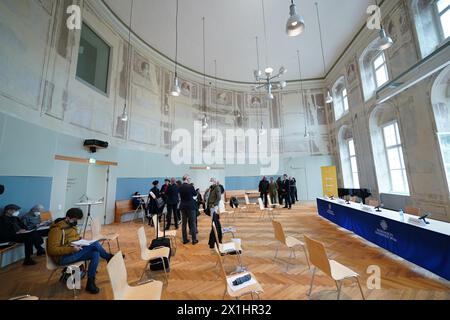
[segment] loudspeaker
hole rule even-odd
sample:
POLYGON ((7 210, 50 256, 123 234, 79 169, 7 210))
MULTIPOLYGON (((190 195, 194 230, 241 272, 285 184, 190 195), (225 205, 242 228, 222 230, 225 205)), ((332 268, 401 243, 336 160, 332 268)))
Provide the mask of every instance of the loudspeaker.
POLYGON ((88 148, 93 153, 94 153, 99 149, 107 148, 109 144, 106 142, 93 139, 89 139, 84 141, 84 146, 88 148))

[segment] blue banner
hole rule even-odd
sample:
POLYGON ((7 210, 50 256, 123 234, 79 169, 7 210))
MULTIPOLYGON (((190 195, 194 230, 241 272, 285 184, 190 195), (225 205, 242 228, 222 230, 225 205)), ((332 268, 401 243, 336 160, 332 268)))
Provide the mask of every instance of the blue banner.
POLYGON ((318 211, 319 215, 379 246, 444 278, 450 281, 450 236, 402 222, 344 206, 326 201, 321 199, 317 199, 318 211))

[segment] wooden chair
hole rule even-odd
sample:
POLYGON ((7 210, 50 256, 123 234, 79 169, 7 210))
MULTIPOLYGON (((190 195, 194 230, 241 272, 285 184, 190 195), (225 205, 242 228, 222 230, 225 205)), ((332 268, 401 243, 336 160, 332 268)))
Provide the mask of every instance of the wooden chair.
POLYGON ((246 295, 251 295, 252 301, 255 294, 260 301, 260 295, 264 292, 261 286, 254 276, 251 272, 242 272, 229 275, 226 274, 222 260, 222 256, 219 251, 218 246, 214 247, 218 257, 218 263, 220 266, 220 273, 225 283, 225 288, 222 300, 225 299, 225 295, 228 293, 229 296, 237 300, 242 297, 246 295), (241 289, 236 291, 232 288, 230 284, 233 278, 242 276, 250 274, 252 278, 256 280, 256 283, 252 284, 241 289))
MULTIPOLYGON (((271 221, 273 226, 275 239, 279 241, 278 242, 274 258, 274 261, 277 257, 280 245, 281 244, 285 246, 290 249, 290 254, 289 259, 296 258, 295 253, 295 249, 300 247, 303 249, 308 266, 309 269, 310 267, 305 245, 303 242, 291 236, 286 236, 283 228, 280 222, 273 220, 271 221)), ((288 271, 289 265, 289 261, 286 265, 286 271, 288 271)))
POLYGON ((158 226, 158 238, 162 237, 166 237, 170 239, 172 251, 173 251, 172 254, 173 256, 176 252, 177 248, 177 239, 176 234, 177 236, 177 231, 175 230, 165 230, 165 232, 159 223, 157 214, 152 215, 153 226, 156 235, 156 226, 158 226))
POLYGON ((108 262, 107 269, 113 292, 114 300, 160 300, 162 292, 163 284, 161 281, 150 280, 144 283, 142 283, 136 286, 129 286, 127 279, 127 272, 121 250, 108 262))
POLYGON ((274 212, 273 208, 266 208, 265 209, 264 204, 261 198, 258 198, 258 202, 259 206, 261 212, 259 220, 264 220, 266 213, 268 214, 269 218, 274 219, 274 212))
POLYGON ((222 201, 220 201, 219 204, 219 213, 220 215, 225 217, 225 222, 228 222, 231 217, 232 219, 232 221, 235 222, 235 210, 229 211, 231 210, 226 210, 225 205, 226 204, 222 201))
MULTIPOLYGON (((86 262, 81 261, 72 263, 67 265, 60 265, 56 264, 53 260, 48 254, 48 248, 46 248, 46 268, 50 271, 51 271, 50 275, 47 280, 47 285, 57 270, 62 270, 71 266, 75 266, 79 268, 86 262)), ((77 297, 77 289, 74 285, 73 289, 73 293, 75 298, 77 297)))
POLYGON ((418 216, 420 217, 421 215, 421 209, 416 207, 405 207, 404 212, 411 215, 418 216))
POLYGON ((304 236, 306 246, 311 264, 314 266, 312 278, 308 296, 311 295, 315 273, 317 268, 327 275, 335 281, 338 293, 337 298, 339 300, 341 292, 342 284, 343 280, 348 279, 355 279, 357 283, 363 299, 364 301, 365 299, 359 280, 359 275, 347 267, 333 260, 329 260, 327 256, 326 250, 323 244, 308 237, 304 236))
POLYGON ((129 200, 124 200, 116 201, 115 204, 115 217, 114 222, 116 223, 120 223, 121 221, 122 216, 129 213, 135 213, 135 211, 133 208, 132 199, 127 199, 129 200))
MULTIPOLYGON (((242 252, 242 248, 240 243, 237 241, 233 241, 222 244, 223 243, 219 243, 218 238, 219 240, 217 229, 214 223, 212 223, 212 225, 216 242, 216 247, 222 257, 223 255, 224 259, 228 255, 235 255, 237 259, 238 264, 241 269, 244 269, 242 262, 242 260, 240 256, 242 252)), ((217 263, 216 266, 217 268, 217 263)))
POLYGON ((92 238, 94 240, 100 241, 102 243, 106 241, 108 245, 109 251, 111 254, 111 247, 110 242, 115 240, 117 244, 118 250, 120 252, 119 235, 116 233, 110 233, 105 235, 101 233, 101 227, 100 222, 98 218, 93 218, 91 222, 92 238))
POLYGON ((257 206, 259 204, 257 203, 251 203, 247 194, 245 194, 244 197, 246 205, 247 206, 255 206, 253 205, 257 206))
POLYGON ((169 258, 170 253, 170 249, 166 247, 160 247, 150 250, 147 245, 147 240, 144 227, 140 227, 137 232, 138 236, 141 254, 141 259, 147 262, 145 266, 142 274, 140 278, 141 281, 143 277, 151 260, 160 259, 163 265, 165 275, 166 283, 168 283, 168 280, 166 266, 163 258, 169 258))
POLYGON ((271 200, 271 198, 272 197, 268 196, 268 206, 275 209, 276 208, 277 208, 281 205, 277 204, 273 204, 271 200))

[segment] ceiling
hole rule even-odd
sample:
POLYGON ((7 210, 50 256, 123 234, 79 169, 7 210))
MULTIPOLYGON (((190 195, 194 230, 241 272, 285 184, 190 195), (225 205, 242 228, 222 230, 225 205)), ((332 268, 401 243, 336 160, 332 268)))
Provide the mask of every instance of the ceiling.
MULTIPOLYGON (((261 69, 266 66, 266 49, 262 9, 262 0, 179 0, 179 28, 178 59, 179 63, 201 73, 203 72, 202 17, 205 16, 206 40, 206 74, 214 76, 214 60, 217 60, 217 78, 243 82, 253 82, 253 70, 257 68, 255 36, 259 37, 261 69)), ((264 0, 267 36, 267 64, 277 70, 283 65, 289 70, 282 79, 289 80, 298 80, 299 76, 296 50, 300 50, 303 79, 322 78, 324 75, 317 17, 314 3, 318 1, 322 28, 327 72, 366 21, 366 9, 373 0, 296 0, 297 10, 305 19, 306 29, 304 33, 294 38, 288 37, 285 32, 285 26, 289 13, 290 0, 264 0)), ((134 0, 132 30, 150 45, 171 59, 175 58, 175 18, 176 0, 134 0)), ((128 25, 130 18, 131 0, 104 0, 111 10, 128 25)))

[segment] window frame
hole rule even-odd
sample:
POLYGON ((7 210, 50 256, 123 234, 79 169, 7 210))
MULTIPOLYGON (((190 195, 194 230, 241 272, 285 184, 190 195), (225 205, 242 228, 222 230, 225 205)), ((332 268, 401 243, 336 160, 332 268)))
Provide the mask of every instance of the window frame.
POLYGON ((390 189, 389 193, 391 194, 410 195, 410 191, 408 177, 406 167, 404 154, 403 149, 403 142, 400 135, 400 128, 398 120, 394 120, 384 124, 380 126, 382 134, 384 149, 388 171, 390 184, 390 189), (404 187, 407 189, 403 191, 394 190, 393 186, 392 177, 392 171, 398 171, 402 172, 402 178, 404 187), (403 159, 400 163, 401 169, 392 169, 389 159, 388 151, 393 149, 397 150, 400 160, 403 159), (394 124, 394 128, 396 137, 396 144, 388 147, 386 141, 385 132, 385 128, 386 128, 394 124), (398 131, 398 137, 396 136, 398 131))
MULTIPOLYGON (((100 89, 81 78, 77 74, 79 59, 78 60, 79 50, 79 41, 78 44, 78 50, 76 54, 77 55, 75 69, 75 79, 87 86, 98 93, 108 98, 110 97, 111 83, 112 71, 113 61, 112 63, 113 55, 113 51, 114 47, 107 41, 93 28, 92 28, 90 24, 84 21, 82 23, 82 29, 84 25, 87 27, 101 40, 110 48, 108 58, 108 67, 106 79, 106 92, 100 89)), ((80 32, 80 36, 79 40, 81 40, 81 29, 80 32)))
POLYGON ((359 174, 359 170, 357 162, 357 158, 356 147, 355 142, 353 137, 346 140, 346 143, 348 151, 348 157, 350 165, 350 170, 352 181, 352 185, 354 189, 359 189, 360 187, 359 174), (353 143, 354 150, 354 154, 353 156, 350 150, 350 141, 354 142, 353 143), (356 166, 356 171, 354 171, 354 169, 352 163, 352 158, 356 159, 355 160, 356 166), (355 172, 358 177, 358 183, 356 187, 354 176, 355 172))
POLYGON ((445 36, 443 27, 442 22, 442 15, 449 11, 450 9, 450 5, 447 6, 443 11, 439 11, 437 3, 441 0, 435 0, 433 4, 433 8, 435 16, 435 23, 437 26, 438 31, 440 36, 441 42, 441 43, 447 40, 448 39, 450 39, 450 36, 446 37, 445 36))
POLYGON ((448 183, 449 189, 449 193, 450 191, 450 169, 447 172, 447 166, 450 168, 450 161, 447 163, 445 158, 444 149, 442 145, 441 138, 441 136, 450 136, 450 131, 448 132, 436 132, 442 161, 443 168, 446 175, 447 185, 448 183))
POLYGON ((346 85, 346 81, 344 76, 342 76, 336 80, 332 88, 332 90, 334 101, 333 106, 335 117, 335 121, 337 121, 349 113, 350 109, 350 106, 348 98, 348 90, 346 85), (338 107, 341 112, 338 116, 337 109, 338 107), (346 93, 346 95, 343 94, 344 90, 346 93))
POLYGON ((387 63, 386 56, 383 51, 381 51, 372 59, 371 64, 375 85, 375 91, 381 88, 386 84, 389 83, 390 78, 389 71, 387 63), (387 78, 387 80, 383 83, 379 85, 378 82, 377 71, 378 71, 382 68, 384 68, 386 72, 387 78), (384 58, 383 59, 383 63, 377 68, 375 66, 375 61, 380 57, 384 58))

